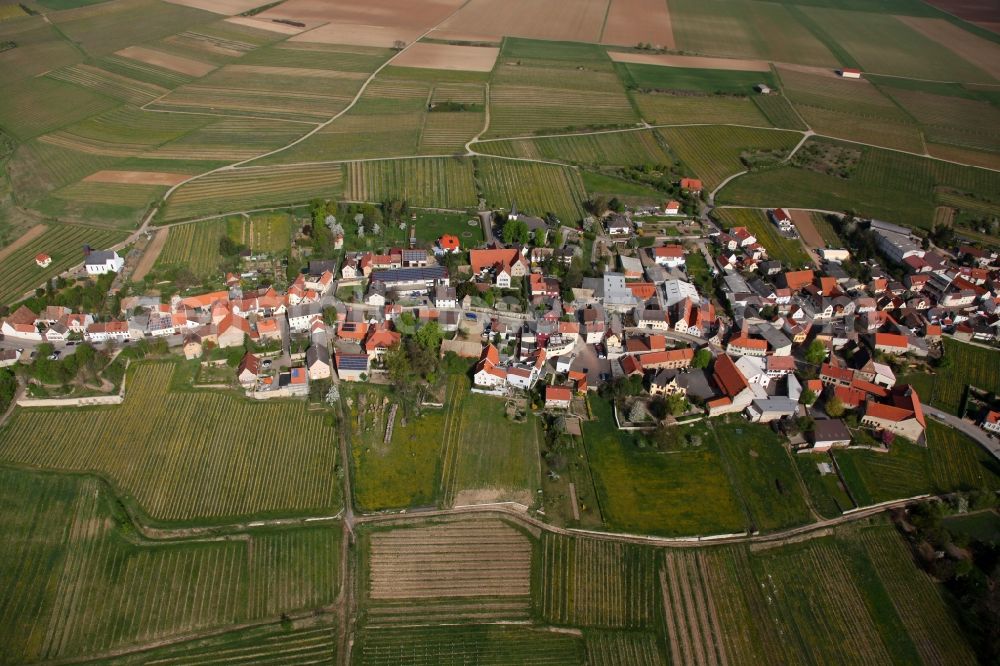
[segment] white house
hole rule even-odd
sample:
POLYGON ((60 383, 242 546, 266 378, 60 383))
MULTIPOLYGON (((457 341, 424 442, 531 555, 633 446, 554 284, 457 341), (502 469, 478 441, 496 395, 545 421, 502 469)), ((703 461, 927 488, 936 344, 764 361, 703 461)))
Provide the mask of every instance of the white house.
POLYGON ((853 68, 842 68, 840 72, 841 77, 845 79, 860 79, 862 75, 861 70, 853 68))
POLYGON ((457 308, 457 293, 455 288, 451 287, 444 283, 438 283, 435 288, 435 294, 434 299, 435 307, 440 308, 457 308))
POLYGON ((87 329, 85 336, 88 341, 96 343, 109 342, 124 342, 129 340, 131 336, 130 330, 128 322, 122 321, 113 321, 105 323, 99 322, 90 325, 87 329))
POLYGON ((112 272, 117 273, 121 271, 124 266, 124 260, 114 251, 91 251, 87 256, 84 263, 85 271, 90 275, 102 275, 112 272))
POLYGON ((981 425, 982 429, 995 434, 1000 435, 1000 412, 996 411, 989 411, 985 417, 981 425))
POLYGON ((39 253, 41 254, 36 255, 35 260, 36 265, 41 268, 46 268, 51 264, 52 260, 50 256, 44 253, 39 253))
POLYGON ((678 268, 685 265, 685 252, 683 247, 679 245, 668 245, 666 246, 653 248, 653 257, 655 262, 659 265, 671 268, 678 268))
POLYGON ((680 212, 680 203, 675 200, 671 200, 664 205, 664 215, 678 215, 680 212))
POLYGON ((318 303, 313 303, 289 308, 287 313, 290 330, 294 332, 302 332, 309 331, 314 322, 322 319, 323 311, 322 305, 318 303))
POLYGON ((791 217, 787 210, 783 208, 777 208, 770 211, 770 216, 775 225, 783 232, 790 232, 795 228, 791 217))

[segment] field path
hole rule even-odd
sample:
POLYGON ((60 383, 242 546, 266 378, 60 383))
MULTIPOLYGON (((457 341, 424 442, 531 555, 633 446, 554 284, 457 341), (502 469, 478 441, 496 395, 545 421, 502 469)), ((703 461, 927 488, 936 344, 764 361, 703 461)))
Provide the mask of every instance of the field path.
POLYGON ((139 281, 143 280, 153 267, 158 257, 166 243, 170 229, 168 228, 155 230, 153 237, 147 246, 142 256, 135 269, 131 279, 135 281, 139 281))

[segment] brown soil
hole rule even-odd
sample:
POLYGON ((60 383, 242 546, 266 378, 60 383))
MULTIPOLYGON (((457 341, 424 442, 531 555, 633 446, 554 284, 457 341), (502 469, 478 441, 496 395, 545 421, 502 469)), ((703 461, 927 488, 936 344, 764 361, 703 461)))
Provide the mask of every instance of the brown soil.
POLYGON ((424 43, 417 43, 400 55, 393 61, 393 65, 403 67, 488 72, 492 70, 499 53, 499 48, 464 46, 424 43))
POLYGON ((928 143, 926 148, 931 156, 939 158, 996 170, 1000 170, 1000 154, 990 153, 968 149, 956 146, 928 143))
POLYGON ((164 228, 155 232, 153 237, 147 246, 132 275, 132 280, 137 281, 141 281, 150 272, 163 248, 167 240, 169 232, 169 228, 164 228))
POLYGON ((957 26, 942 19, 905 16, 897 16, 896 18, 923 35, 949 49, 961 58, 978 67, 994 78, 1000 79, 1000 46, 994 43, 963 30, 957 26))
POLYGON ((813 223, 811 213, 803 210, 789 210, 794 224, 800 235, 807 245, 812 248, 825 248, 826 244, 821 235, 813 223))
POLYGON ((116 55, 128 58, 194 77, 201 77, 216 69, 215 65, 180 56, 170 54, 139 46, 131 46, 116 52, 116 55))
POLYGON ((264 4, 268 4, 268 0, 165 0, 168 2, 175 4, 198 9, 218 14, 231 15, 239 14, 264 4))
POLYGON ((23 247, 44 233, 47 228, 44 224, 39 224, 32 227, 25 233, 19 237, 13 242, 0 250, 0 262, 19 249, 23 247))
POLYGON ((611 59, 618 62, 658 65, 662 66, 691 68, 765 72, 769 71, 769 64, 764 61, 748 59, 737 59, 645 53, 623 52, 608 52, 611 59))
POLYGON ((183 174, 159 172, 125 171, 104 170, 92 174, 83 179, 87 182, 146 185, 157 185, 172 186, 187 180, 190 176, 183 174))
POLYGON ((560 2, 553 0, 507 0, 501 3, 494 0, 471 0, 463 8, 441 25, 442 32, 477 34, 487 33, 492 39, 508 36, 540 39, 595 42, 599 41, 607 7, 607 0, 578 0, 574 2, 560 2))
POLYGON ((992 23, 1000 23, 1000 6, 993 0, 928 0, 928 3, 956 16, 973 22, 992 23))
POLYGON ((296 35, 306 29, 282 23, 278 23, 270 20, 262 20, 252 17, 232 17, 224 20, 228 22, 253 28, 268 31, 289 35, 296 35))
POLYGON ((601 43, 617 45, 632 46, 638 43, 649 43, 659 48, 676 49, 676 43, 672 29, 672 20, 667 3, 663 0, 612 0, 601 39, 601 43))

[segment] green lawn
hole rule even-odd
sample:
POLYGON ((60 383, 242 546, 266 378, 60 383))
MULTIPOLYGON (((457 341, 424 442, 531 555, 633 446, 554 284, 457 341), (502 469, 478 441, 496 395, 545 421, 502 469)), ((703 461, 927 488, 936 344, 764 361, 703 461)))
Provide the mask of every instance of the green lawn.
POLYGON ((426 410, 420 418, 410 418, 404 427, 402 423, 402 407, 397 410, 392 438, 388 444, 384 443, 386 424, 392 402, 383 403, 384 391, 366 386, 350 392, 355 402, 349 412, 354 470, 353 491, 359 508, 370 511, 434 504, 437 498, 441 448, 440 434, 444 428, 445 412, 439 409, 426 410), (366 397, 366 408, 360 408, 360 397, 363 393, 366 397), (360 427, 358 417, 361 411, 360 427))
POLYGON ((765 425, 748 423, 740 420, 734 422, 713 424, 712 428, 718 442, 724 464, 734 488, 746 507, 754 531, 773 530, 811 522, 811 514, 800 487, 793 464, 778 435, 765 425))
POLYGON ((710 434, 704 434, 702 447, 668 454, 638 449, 633 437, 616 429, 610 403, 594 396, 589 400, 596 420, 583 423, 584 437, 603 515, 608 528, 622 531, 674 535, 725 533, 737 532, 744 528, 744 521, 737 499, 731 489, 716 448, 710 434))
POLYGON ((617 63, 616 67, 621 77, 629 88, 671 90, 687 90, 713 94, 733 94, 746 96, 752 94, 755 85, 764 83, 777 88, 776 80, 772 72, 763 72, 673 67, 631 63, 617 63))
POLYGON ((807 488, 813 505, 819 514, 826 518, 832 518, 840 515, 843 511, 854 508, 854 504, 848 496, 835 471, 830 474, 820 474, 817 464, 826 462, 832 466, 833 462, 828 453, 798 453, 794 457, 799 473, 807 488))
POLYGON ((583 185, 588 195, 592 198, 598 195, 603 195, 607 197, 625 197, 630 200, 637 199, 648 201, 658 201, 665 198, 664 194, 653 188, 640 184, 592 171, 582 170, 580 173, 583 185))
POLYGON ((888 453, 865 450, 837 450, 833 454, 852 498, 861 506, 924 494, 931 491, 931 483, 927 473, 927 449, 914 444, 894 443, 888 453))

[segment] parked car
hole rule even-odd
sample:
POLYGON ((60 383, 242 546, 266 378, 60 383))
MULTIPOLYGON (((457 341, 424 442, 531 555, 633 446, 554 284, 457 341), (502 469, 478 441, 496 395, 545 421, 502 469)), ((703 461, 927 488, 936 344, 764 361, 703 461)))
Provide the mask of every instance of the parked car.
POLYGON ((261 364, 263 368, 270 368, 272 364, 272 363, 271 359, 264 359, 261 364))
POLYGON ((51 354, 48 356, 48 360, 53 361, 55 361, 59 359, 61 355, 61 351, 56 350, 51 354))

